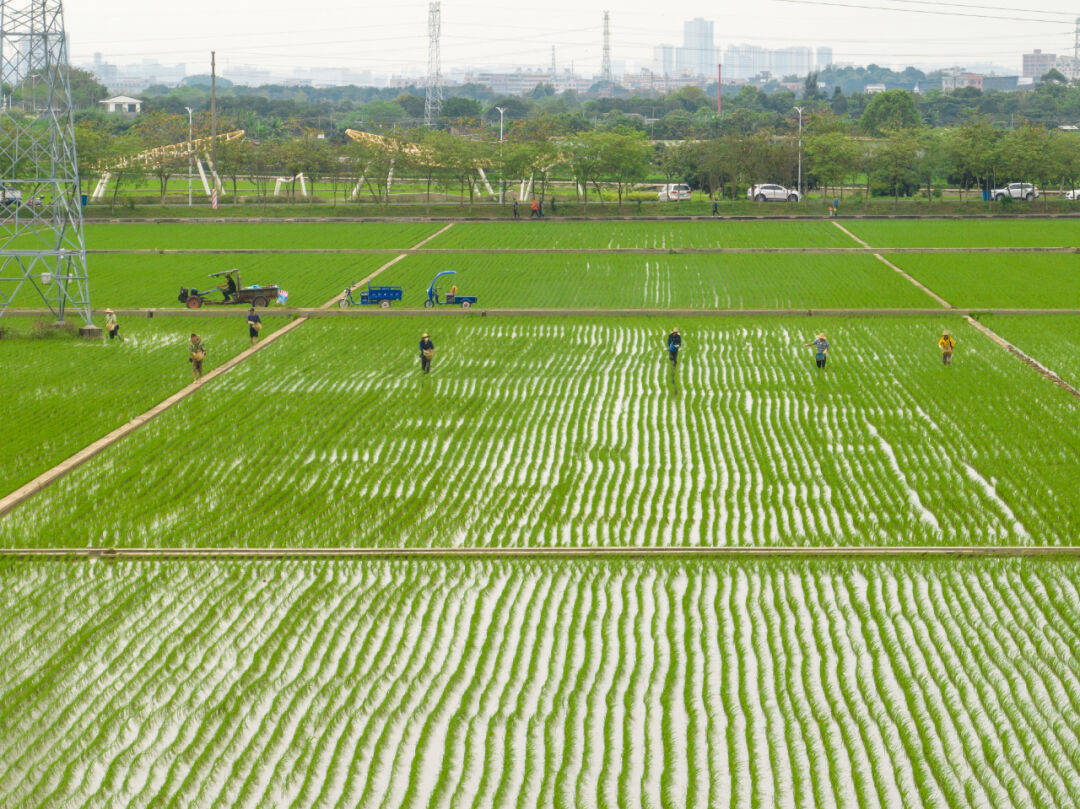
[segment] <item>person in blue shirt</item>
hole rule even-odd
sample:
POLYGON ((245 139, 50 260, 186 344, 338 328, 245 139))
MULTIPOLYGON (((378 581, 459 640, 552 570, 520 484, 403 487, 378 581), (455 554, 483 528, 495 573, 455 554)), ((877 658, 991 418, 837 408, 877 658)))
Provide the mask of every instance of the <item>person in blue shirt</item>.
POLYGON ((678 328, 674 328, 667 338, 667 345, 668 355, 673 367, 677 366, 678 360, 678 354, 682 344, 682 340, 680 332, 678 328))
POLYGON ((825 369, 830 345, 824 334, 825 333, 818 333, 813 341, 804 344, 804 347, 813 347, 815 351, 816 365, 818 369, 825 369))
POLYGON ((254 346, 258 340, 262 327, 261 317, 257 314, 255 308, 251 307, 247 316, 247 321, 249 328, 250 345, 254 346))

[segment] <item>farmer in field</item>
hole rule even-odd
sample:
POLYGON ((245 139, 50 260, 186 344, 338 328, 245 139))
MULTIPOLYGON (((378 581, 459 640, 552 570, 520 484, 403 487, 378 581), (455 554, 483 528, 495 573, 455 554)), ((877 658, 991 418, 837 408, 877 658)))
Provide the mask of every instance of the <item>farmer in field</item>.
POLYGON ((430 368, 434 353, 434 345, 427 333, 423 333, 419 345, 422 372, 426 374, 430 372, 430 368))
POLYGON ((818 333, 813 341, 804 344, 804 347, 814 347, 815 353, 816 365, 818 369, 825 369, 830 345, 824 333, 818 333))
POLYGON ((203 365, 206 355, 206 349, 201 339, 196 333, 192 333, 190 337, 189 346, 189 361, 192 366, 193 378, 193 382, 197 382, 202 378, 203 370, 203 365))
POLYGON ((251 307, 248 312, 247 319, 249 330, 250 345, 253 346, 257 343, 262 327, 261 317, 257 314, 255 308, 251 307))
POLYGON ((227 278, 226 284, 218 288, 223 292, 224 302, 229 302, 236 293, 238 288, 236 280, 233 274, 229 274, 227 278))
POLYGON ((116 339, 119 335, 119 324, 116 316, 114 312, 111 308, 105 309, 106 315, 105 324, 106 332, 110 340, 116 339))
POLYGON ((944 330, 938 344, 941 351, 943 364, 947 366, 952 364, 951 363, 955 347, 955 341, 948 330, 944 330))
POLYGON ((667 338, 667 348, 669 359, 672 364, 673 368, 677 366, 678 360, 678 355, 682 345, 682 340, 680 332, 678 328, 674 328, 667 338))

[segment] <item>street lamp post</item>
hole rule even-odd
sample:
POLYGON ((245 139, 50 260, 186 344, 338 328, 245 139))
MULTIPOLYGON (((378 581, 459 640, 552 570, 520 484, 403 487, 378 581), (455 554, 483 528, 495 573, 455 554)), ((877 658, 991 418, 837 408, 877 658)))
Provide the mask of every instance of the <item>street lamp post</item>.
POLYGON ((802 184, 802 145, 803 113, 804 111, 802 107, 795 107, 794 110, 798 113, 799 119, 798 142, 798 190, 799 200, 801 203, 803 197, 802 184))
POLYGON ((185 107, 189 118, 189 140, 188 144, 189 156, 188 179, 188 205, 190 208, 193 204, 192 190, 193 176, 193 169, 194 153, 192 144, 193 138, 193 110, 189 107, 185 107))
POLYGON ((498 106, 494 108, 499 112, 500 118, 500 135, 499 139, 500 149, 500 205, 505 204, 505 187, 502 144, 504 139, 504 115, 506 108, 498 106))

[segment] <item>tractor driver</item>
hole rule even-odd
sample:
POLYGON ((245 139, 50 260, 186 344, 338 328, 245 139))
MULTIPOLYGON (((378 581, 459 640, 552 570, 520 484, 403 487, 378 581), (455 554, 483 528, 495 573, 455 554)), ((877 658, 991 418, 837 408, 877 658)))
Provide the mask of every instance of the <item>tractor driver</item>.
POLYGON ((225 302, 229 302, 232 297, 237 293, 237 284, 234 274, 229 274, 225 285, 219 287, 223 293, 224 299, 225 302))

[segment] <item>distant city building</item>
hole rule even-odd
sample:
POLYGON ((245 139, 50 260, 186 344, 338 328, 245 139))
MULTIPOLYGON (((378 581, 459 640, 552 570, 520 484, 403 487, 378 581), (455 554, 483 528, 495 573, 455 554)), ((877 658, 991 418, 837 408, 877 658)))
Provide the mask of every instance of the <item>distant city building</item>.
POLYGON ((790 76, 805 76, 813 71, 813 51, 808 47, 790 47, 771 52, 770 72, 776 76, 783 78, 790 76))
POLYGON ((826 47, 818 47, 816 54, 812 48, 799 46, 775 50, 771 50, 758 46, 742 44, 728 46, 724 53, 723 66, 725 81, 729 79, 748 81, 767 74, 782 79, 790 76, 803 77, 814 71, 823 69, 833 64, 833 49, 826 47))
POLYGON ((730 45, 725 52, 723 62, 725 79, 748 81, 771 70, 770 52, 761 46, 745 45, 730 45))
POLYGON ((568 90, 584 92, 591 88, 599 79, 578 76, 567 70, 552 74, 550 69, 521 69, 511 72, 484 72, 466 73, 465 83, 482 85, 487 87, 497 94, 510 95, 522 95, 532 92, 539 84, 552 85, 558 93, 568 90))
POLYGON ((127 116, 134 116, 141 114, 143 102, 139 99, 127 96, 120 95, 97 102, 104 106, 106 112, 112 114, 119 114, 127 116))
POLYGON ((684 22, 684 31, 683 46, 677 51, 676 64, 678 72, 698 76, 710 76, 717 71, 718 60, 714 37, 714 22, 699 18, 684 22))
POLYGON ((869 84, 865 86, 864 91, 867 94, 871 95, 885 92, 887 88, 884 84, 869 84))
POLYGON ((1016 76, 984 76, 982 82, 982 88, 984 92, 998 91, 1007 92, 1015 91, 1020 88, 1020 77, 1016 76))
POLYGON ((674 76, 677 74, 676 63, 676 54, 677 48, 669 44, 663 44, 654 48, 654 67, 655 73, 661 76, 674 76))
POLYGON ((965 71, 960 69, 952 69, 944 72, 942 76, 942 82, 941 86, 943 91, 952 91, 972 87, 982 91, 984 86, 984 78, 982 75, 965 71))
POLYGON ((1057 55, 1045 53, 1037 49, 1030 53, 1024 53, 1022 59, 1022 76, 1035 79, 1040 78, 1056 66, 1057 55))
MULTIPOLYGON (((1070 56, 1059 56, 1054 62, 1053 67, 1063 74, 1068 80, 1073 81, 1080 78, 1080 59, 1070 56)), ((1039 78, 1046 73, 1037 76, 1031 78, 1039 78)))
POLYGON ((688 86, 701 86, 704 81, 704 77, 685 74, 674 76, 666 76, 643 69, 637 73, 629 73, 624 75, 620 83, 626 89, 639 94, 663 94, 676 91, 688 86))

